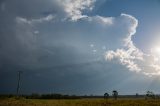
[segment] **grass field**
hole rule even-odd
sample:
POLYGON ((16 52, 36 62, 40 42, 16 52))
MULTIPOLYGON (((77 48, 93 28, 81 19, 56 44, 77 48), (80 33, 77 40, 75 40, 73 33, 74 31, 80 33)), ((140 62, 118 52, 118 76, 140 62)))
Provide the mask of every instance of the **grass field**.
POLYGON ((116 100, 108 99, 110 100, 98 99, 83 99, 67 100, 47 100, 31 99, 17 99, 12 98, 8 99, 0 99, 0 106, 160 106, 160 100, 158 99, 153 100, 153 99, 148 100, 140 99, 120 99, 116 100))

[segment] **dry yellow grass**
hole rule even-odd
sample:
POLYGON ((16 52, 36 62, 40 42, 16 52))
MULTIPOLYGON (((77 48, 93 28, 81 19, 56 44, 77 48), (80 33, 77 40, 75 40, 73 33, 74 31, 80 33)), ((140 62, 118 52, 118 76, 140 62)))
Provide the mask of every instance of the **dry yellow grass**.
POLYGON ((10 99, 1 99, 0 102, 0 106, 160 106, 160 101, 159 99, 153 100, 149 99, 151 100, 137 99, 124 99, 114 100, 110 99, 106 101, 107 100, 101 99, 83 99, 67 100, 46 100, 30 99, 18 99, 20 100, 12 98, 10 99))

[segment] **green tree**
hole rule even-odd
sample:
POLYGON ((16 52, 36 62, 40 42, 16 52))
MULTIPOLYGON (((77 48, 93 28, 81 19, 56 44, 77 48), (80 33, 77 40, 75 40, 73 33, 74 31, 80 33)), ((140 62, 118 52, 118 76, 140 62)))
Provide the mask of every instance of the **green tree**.
POLYGON ((109 94, 107 93, 104 94, 104 99, 108 99, 109 98, 109 94))
POLYGON ((114 90, 113 89, 112 94, 115 100, 117 100, 118 95, 118 91, 114 90))
POLYGON ((145 98, 145 99, 150 98, 155 99, 155 94, 151 91, 147 91, 145 98))

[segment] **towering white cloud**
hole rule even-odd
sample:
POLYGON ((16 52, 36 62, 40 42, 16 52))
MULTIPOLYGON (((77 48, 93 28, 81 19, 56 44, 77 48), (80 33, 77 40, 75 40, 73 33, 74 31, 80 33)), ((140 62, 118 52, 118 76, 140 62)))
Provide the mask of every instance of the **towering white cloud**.
POLYGON ((94 5, 93 5, 96 0, 59 0, 59 2, 61 2, 64 8, 64 10, 67 14, 68 15, 67 18, 68 16, 71 20, 75 21, 81 18, 87 17, 87 15, 84 15, 83 12, 85 10, 92 10, 94 5))
POLYGON ((143 52, 142 52, 137 48, 134 46, 132 39, 132 37, 136 32, 136 28, 138 25, 138 20, 132 16, 130 15, 125 14, 121 14, 121 17, 123 17, 127 24, 126 24, 128 28, 128 32, 124 38, 122 38, 124 43, 123 44, 124 47, 123 48, 119 48, 115 51, 111 50, 106 52, 106 59, 108 60, 112 60, 113 58, 117 58, 120 62, 121 64, 126 66, 129 70, 133 71, 137 71, 137 72, 141 71, 141 69, 135 61, 138 60, 143 60, 143 52))
POLYGON ((107 61, 115 60, 118 61, 127 68, 131 71, 140 72, 138 73, 144 74, 148 76, 151 76, 160 75, 160 63, 159 65, 160 57, 156 55, 158 54, 156 53, 155 53, 152 48, 151 51, 149 54, 147 54, 143 52, 134 45, 132 38, 135 35, 137 26, 138 26, 138 20, 134 17, 130 15, 125 14, 121 14, 121 17, 124 17, 125 21, 127 22, 128 32, 124 38, 123 36, 123 47, 117 46, 117 49, 115 50, 110 50, 106 51, 105 57, 107 61))

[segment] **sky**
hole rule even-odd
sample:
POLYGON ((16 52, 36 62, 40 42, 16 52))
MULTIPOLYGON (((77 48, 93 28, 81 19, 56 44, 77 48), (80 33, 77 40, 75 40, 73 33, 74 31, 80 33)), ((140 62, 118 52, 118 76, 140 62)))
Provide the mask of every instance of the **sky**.
POLYGON ((0 3, 0 94, 15 94, 16 92, 18 71, 22 71, 20 85, 20 94, 42 93, 58 93, 65 94, 88 95, 92 94, 95 95, 102 95, 106 92, 110 93, 114 90, 117 90, 121 94, 137 94, 135 93, 143 94, 149 90, 154 92, 160 94, 160 47, 160 30, 159 32, 160 24, 160 13, 159 15, 160 7, 160 0, 1 0, 0 3))

